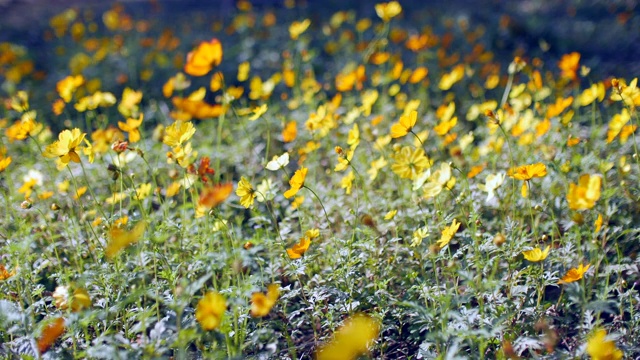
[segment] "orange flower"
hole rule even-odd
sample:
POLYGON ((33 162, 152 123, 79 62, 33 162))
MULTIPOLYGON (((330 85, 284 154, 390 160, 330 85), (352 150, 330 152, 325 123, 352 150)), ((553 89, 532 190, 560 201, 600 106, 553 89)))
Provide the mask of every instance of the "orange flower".
POLYGON ((44 328, 40 337, 37 342, 38 349, 41 354, 47 351, 60 336, 64 333, 65 329, 65 322, 62 317, 58 317, 51 322, 44 328))
POLYGON ((291 121, 286 124, 286 125, 282 132, 283 142, 288 143, 294 141, 297 136, 297 125, 296 121, 291 121))
POLYGON ((293 176, 289 181, 291 188, 284 193, 285 198, 290 198, 296 194, 304 185, 304 183, 307 173, 308 169, 303 167, 298 169, 293 176))
POLYGON ((563 55, 561 59, 558 64, 558 65, 561 70, 561 77, 569 79, 574 81, 577 77, 577 71, 579 67, 580 55, 578 52, 571 52, 573 53, 563 55))
POLYGON ((213 68, 221 63, 223 54, 222 46, 219 40, 215 38, 208 42, 201 42, 196 49, 188 53, 187 57, 187 61, 184 68, 185 73, 194 76, 203 76, 210 72, 213 68))
POLYGON ((565 275, 558 283, 561 284, 565 284, 577 281, 583 278, 583 276, 588 270, 590 266, 590 264, 586 264, 584 267, 582 263, 578 268, 573 268, 569 270, 568 271, 565 275))
POLYGON ((535 163, 537 164, 526 165, 515 167, 508 170, 508 176, 509 176, 517 180, 523 180, 528 181, 535 177, 542 177, 546 176, 547 172, 545 164, 539 163, 535 163))
POLYGON ((294 260, 300 258, 308 249, 311 243, 311 241, 310 237, 306 236, 301 238, 299 242, 292 247, 286 250, 289 257, 294 260))
POLYGON ((0 264, 0 281, 2 281, 6 280, 15 275, 15 270, 9 271, 7 271, 4 265, 0 264))
POLYGON ((204 188, 201 193, 198 203, 199 206, 202 206, 210 209, 215 207, 224 201, 230 196, 233 191, 233 183, 227 183, 225 184, 220 184, 204 188))

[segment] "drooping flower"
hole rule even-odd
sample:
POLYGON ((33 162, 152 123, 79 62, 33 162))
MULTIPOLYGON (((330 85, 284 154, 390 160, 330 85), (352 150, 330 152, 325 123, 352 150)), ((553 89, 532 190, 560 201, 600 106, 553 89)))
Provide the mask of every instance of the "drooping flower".
POLYGON ((310 237, 306 236, 305 236, 301 238, 299 242, 295 244, 290 248, 286 250, 289 257, 289 258, 293 260, 298 259, 307 251, 311 243, 311 241, 310 237))
POLYGON ((623 358, 623 352, 617 348, 614 341, 607 339, 607 332, 603 329, 597 329, 589 338, 587 344, 586 351, 593 360, 619 360, 623 358))
POLYGON ((399 138, 404 136, 411 132, 417 121, 417 111, 413 110, 408 115, 404 115, 400 117, 399 121, 391 126, 391 130, 390 134, 392 138, 399 138))
POLYGON ((220 326, 223 316, 227 306, 225 297, 216 292, 212 291, 205 294, 203 298, 199 300, 196 308, 195 315, 196 319, 204 330, 209 331, 214 330, 220 326))
POLYGON ((580 264, 579 267, 568 270, 564 277, 557 283, 561 284, 565 284, 577 281, 583 278, 583 276, 588 270, 590 266, 590 264, 585 264, 587 265, 580 264))
POLYGON ((284 197, 288 199, 296 195, 299 190, 304 186, 305 179, 308 171, 304 166, 296 171, 289 181, 290 186, 291 188, 284 193, 284 197))
POLYGON ((538 247, 535 248, 531 250, 521 252, 526 260, 533 262, 538 262, 542 261, 546 259, 548 255, 550 250, 550 246, 548 246, 543 250, 542 250, 538 247))
POLYGON ((451 225, 447 227, 442 231, 442 235, 441 237, 437 242, 438 248, 442 248, 447 245, 458 230, 461 224, 455 219, 454 219, 451 224, 451 225))
POLYGON ((43 154, 45 157, 52 158, 59 158, 62 163, 66 164, 72 161, 80 164, 80 158, 77 152, 79 146, 82 142, 86 134, 81 132, 77 127, 71 130, 63 130, 60 134, 59 132, 58 140, 47 146, 43 154))
POLYGON ((194 50, 188 53, 186 63, 184 69, 185 73, 194 76, 203 76, 210 72, 213 68, 221 63, 223 54, 222 46, 219 40, 214 38, 208 42, 204 41, 199 44, 194 50))
POLYGON ((578 184, 571 183, 569 186, 569 190, 566 197, 570 208, 573 210, 584 210, 593 208, 596 201, 600 198, 601 192, 601 184, 602 180, 600 176, 585 174, 579 178, 578 184))
POLYGON ((263 317, 267 315, 271 310, 275 304, 279 296, 280 292, 280 286, 277 284, 270 284, 267 289, 267 293, 257 292, 252 294, 251 303, 251 317, 263 317))
POLYGON ((248 208, 252 206, 257 195, 255 190, 252 186, 248 179, 243 176, 238 184, 235 194, 240 197, 240 202, 243 207, 248 208))
POLYGON ((360 355, 366 353, 371 342, 378 337, 380 329, 380 322, 367 315, 361 314, 356 314, 345 321, 344 325, 336 331, 332 340, 328 343, 320 347, 316 353, 316 360, 332 360, 336 359, 351 360, 355 359, 360 355))

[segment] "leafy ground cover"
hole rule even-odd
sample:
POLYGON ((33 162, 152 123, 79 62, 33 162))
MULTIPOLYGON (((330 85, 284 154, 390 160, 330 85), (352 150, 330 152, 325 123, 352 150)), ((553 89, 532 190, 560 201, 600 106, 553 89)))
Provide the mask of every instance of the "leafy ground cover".
POLYGON ((638 220, 640 163, 636 135, 640 94, 635 74, 600 75, 582 64, 580 53, 570 51, 558 60, 532 56, 521 50, 507 59, 496 57, 484 26, 462 18, 441 17, 426 25, 409 22, 400 2, 377 3, 374 16, 359 17, 355 11, 340 11, 324 18, 298 12, 292 0, 275 9, 240 1, 230 17, 197 16, 168 24, 153 17, 135 17, 121 4, 101 13, 73 8, 54 16, 41 37, 51 51, 47 73, 33 64, 34 50, 17 42, 0 43, 1 112, 0 183, 3 213, 0 223, 0 355, 9 358, 306 358, 329 359, 382 358, 575 358, 618 359, 640 355, 638 220))

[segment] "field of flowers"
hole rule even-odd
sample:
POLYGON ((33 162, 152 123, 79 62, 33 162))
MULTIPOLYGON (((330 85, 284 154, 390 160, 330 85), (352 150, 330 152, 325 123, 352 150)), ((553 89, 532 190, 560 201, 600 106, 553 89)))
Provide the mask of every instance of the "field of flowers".
POLYGON ((201 16, 168 23, 152 16, 136 17, 120 4, 102 12, 71 8, 51 18, 41 37, 49 52, 46 71, 38 67, 33 48, 17 40, 0 44, 0 358, 62 358, 401 359, 634 358, 640 356, 640 228, 640 162, 636 134, 640 101, 637 74, 600 75, 584 65, 579 52, 570 52, 557 59, 533 56, 518 50, 507 58, 494 54, 484 26, 462 18, 437 18, 432 23, 414 24, 397 1, 377 4, 368 17, 346 9, 324 17, 301 12, 291 0, 272 8, 241 1, 228 17, 201 16))

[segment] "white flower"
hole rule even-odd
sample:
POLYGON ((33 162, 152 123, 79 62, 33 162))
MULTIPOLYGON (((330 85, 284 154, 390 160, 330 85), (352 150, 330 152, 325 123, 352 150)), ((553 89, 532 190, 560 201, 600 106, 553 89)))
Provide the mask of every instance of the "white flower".
POLYGON ((495 197, 495 190, 502 185, 506 173, 502 172, 497 174, 490 174, 486 177, 485 184, 479 184, 478 187, 481 190, 488 193, 487 197, 487 201, 489 201, 495 197))
POLYGON ((286 152, 285 153, 279 156, 274 156, 272 160, 267 163, 266 168, 267 169, 272 171, 276 171, 286 166, 289 162, 289 154, 290 153, 286 152))

